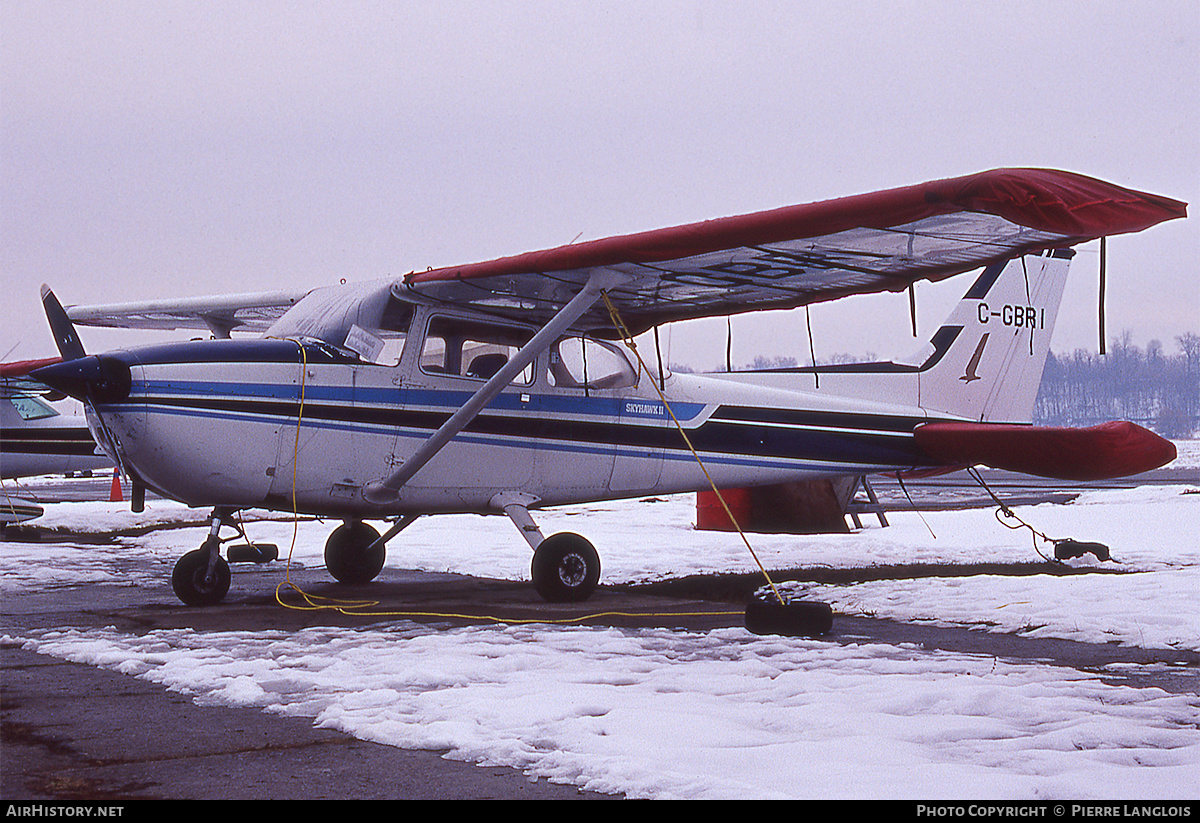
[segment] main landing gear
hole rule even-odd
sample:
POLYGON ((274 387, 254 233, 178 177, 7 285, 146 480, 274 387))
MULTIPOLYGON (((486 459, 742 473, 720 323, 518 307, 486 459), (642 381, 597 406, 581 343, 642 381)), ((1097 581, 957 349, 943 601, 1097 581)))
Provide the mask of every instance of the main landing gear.
POLYGON ((332 532, 327 540, 324 555, 327 570, 338 582, 355 585, 367 583, 374 579, 382 569, 386 558, 386 548, 380 540, 380 533, 369 525, 360 521, 347 521, 332 532))
POLYGON ((580 602, 589 598, 597 587, 601 570, 599 556, 592 544, 582 536, 568 532, 559 533, 544 537, 530 515, 527 507, 538 501, 535 496, 519 493, 504 493, 493 498, 492 504, 503 511, 513 522, 534 551, 531 567, 531 575, 535 590, 546 602, 580 602))
MULTIPOLYGON (((506 510, 534 549, 531 574, 535 590, 547 602, 580 602, 591 596, 598 584, 600 573, 599 556, 592 544, 580 535, 567 532, 555 534, 544 539, 523 505, 510 503, 506 510)), ((360 585, 370 582, 378 575, 384 565, 387 541, 416 518, 412 516, 399 520, 383 537, 372 527, 360 521, 347 521, 332 532, 326 544, 324 557, 327 569, 336 580, 345 584, 360 585)))
POLYGON ((600 573, 600 562, 598 554, 590 542, 578 534, 564 532, 552 535, 541 542, 534 551, 531 567, 531 576, 536 591, 546 602, 580 602, 589 598, 598 584, 600 573))
MULTIPOLYGON (((516 494, 499 496, 495 502, 516 524, 534 552, 531 565, 531 576, 535 590, 546 602, 559 603, 581 602, 591 597, 598 585, 601 569, 598 553, 589 541, 578 534, 562 532, 544 538, 527 509, 537 498, 516 494)), ((188 606, 209 606, 222 602, 231 585, 230 562, 268 562, 278 558, 278 547, 272 544, 251 544, 237 521, 233 519, 234 508, 217 507, 210 516, 210 532, 200 548, 186 554, 175 564, 171 586, 181 601, 188 606), (247 542, 229 547, 226 560, 222 557, 220 531, 224 526, 234 527, 247 542)), ((347 520, 330 534, 323 552, 326 566, 333 579, 345 584, 358 585, 368 583, 378 576, 385 562, 387 541, 416 520, 416 514, 399 519, 382 535, 372 526, 357 520, 347 520)))

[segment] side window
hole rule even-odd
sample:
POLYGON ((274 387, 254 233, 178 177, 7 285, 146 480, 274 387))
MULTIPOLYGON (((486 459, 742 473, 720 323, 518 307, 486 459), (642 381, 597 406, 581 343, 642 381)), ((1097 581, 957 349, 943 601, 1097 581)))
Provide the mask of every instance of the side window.
MULTIPOLYGON (((483 380, 491 378, 532 336, 532 330, 452 317, 436 316, 431 319, 420 358, 420 369, 427 374, 446 374, 483 380)), ((512 382, 527 385, 533 383, 533 368, 530 364, 512 382)))
POLYGON ((619 346, 610 342, 581 337, 566 337, 559 340, 551 350, 549 370, 551 384, 558 387, 580 387, 594 389, 613 389, 637 385, 637 373, 619 346))

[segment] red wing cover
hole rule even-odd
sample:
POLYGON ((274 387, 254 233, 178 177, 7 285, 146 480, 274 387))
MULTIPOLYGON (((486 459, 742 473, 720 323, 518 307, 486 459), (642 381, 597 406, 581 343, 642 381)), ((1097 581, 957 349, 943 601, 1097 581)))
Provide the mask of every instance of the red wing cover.
POLYGON ((1175 444, 1132 422, 1114 421, 1088 428, 1064 428, 957 422, 932 423, 919 426, 914 433, 918 447, 933 460, 949 464, 981 465, 1038 476, 1069 480, 1098 480, 1133 475, 1161 467, 1176 458, 1175 444))
MULTIPOLYGON (((1028 253, 1073 245, 1107 235, 1141 231, 1157 223, 1186 216, 1186 204, 1064 171, 1044 169, 998 169, 964 177, 585 242, 488 261, 411 273, 404 278, 403 286, 431 298, 536 322, 542 320, 577 293, 592 271, 602 269, 626 276, 625 284, 609 290, 609 297, 635 334, 662 322, 774 308, 788 308, 859 294, 902 290, 917 280, 937 280, 1028 253)), ((605 307, 600 305, 578 323, 581 328, 603 329, 612 326, 605 307)))
POLYGON ((0 363, 0 378, 7 378, 24 377, 34 370, 41 367, 55 363, 60 362, 61 358, 56 357, 34 360, 17 361, 5 363, 0 363))

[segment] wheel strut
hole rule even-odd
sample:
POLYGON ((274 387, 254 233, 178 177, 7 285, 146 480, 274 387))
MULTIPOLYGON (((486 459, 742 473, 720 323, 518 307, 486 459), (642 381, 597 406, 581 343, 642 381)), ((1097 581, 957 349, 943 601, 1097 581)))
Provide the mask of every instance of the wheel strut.
POLYGON ((210 515, 210 527, 209 534, 202 545, 200 550, 208 552, 208 569, 206 578, 211 579, 214 571, 221 559, 220 554, 221 540, 219 534, 222 527, 226 525, 237 527, 232 519, 232 515, 235 510, 229 507, 215 507, 210 515))

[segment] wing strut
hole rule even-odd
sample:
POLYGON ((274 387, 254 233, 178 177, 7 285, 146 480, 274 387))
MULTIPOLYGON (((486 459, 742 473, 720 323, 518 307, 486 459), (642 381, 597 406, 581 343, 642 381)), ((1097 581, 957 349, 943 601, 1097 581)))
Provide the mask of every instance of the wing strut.
POLYGON ((431 435, 397 471, 383 480, 367 484, 363 489, 363 498, 376 505, 384 505, 397 500, 399 490, 458 433, 464 428, 522 371, 598 301, 603 289, 611 288, 624 280, 624 276, 605 270, 598 270, 593 272, 583 289, 554 315, 517 353, 435 432, 431 435))

